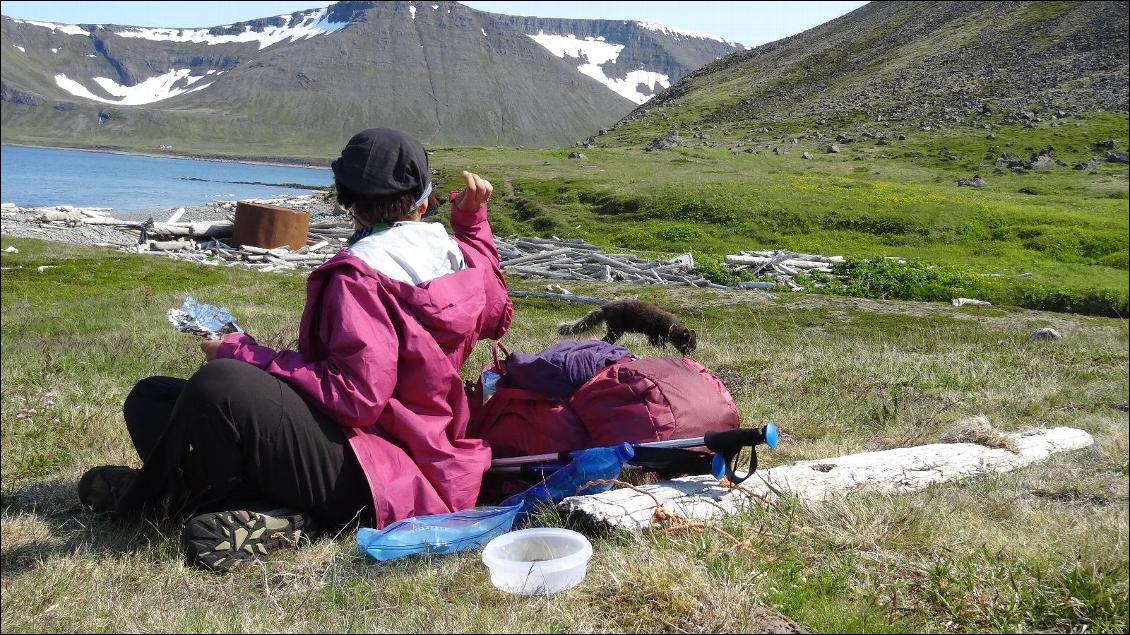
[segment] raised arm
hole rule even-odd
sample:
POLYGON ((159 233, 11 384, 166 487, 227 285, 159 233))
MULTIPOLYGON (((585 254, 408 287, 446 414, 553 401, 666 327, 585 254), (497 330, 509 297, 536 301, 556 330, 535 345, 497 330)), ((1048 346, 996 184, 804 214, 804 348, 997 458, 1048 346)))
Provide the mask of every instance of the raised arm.
POLYGON ((486 290, 486 307, 479 325, 479 338, 498 339, 507 331, 512 318, 513 308, 507 293, 506 283, 499 266, 499 258, 488 219, 488 202, 493 190, 490 182, 470 172, 464 172, 465 189, 448 194, 451 205, 451 220, 455 239, 461 250, 469 267, 491 270, 486 290))

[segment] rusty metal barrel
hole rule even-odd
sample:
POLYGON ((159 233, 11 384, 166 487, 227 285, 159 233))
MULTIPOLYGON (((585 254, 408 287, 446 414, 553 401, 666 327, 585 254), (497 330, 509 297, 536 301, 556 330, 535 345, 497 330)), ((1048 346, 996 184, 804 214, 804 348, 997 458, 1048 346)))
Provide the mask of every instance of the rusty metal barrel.
POLYGON ((292 250, 297 250, 306 244, 309 225, 309 213, 261 203, 238 201, 236 208, 232 242, 237 245, 249 245, 264 248, 288 247, 292 250))

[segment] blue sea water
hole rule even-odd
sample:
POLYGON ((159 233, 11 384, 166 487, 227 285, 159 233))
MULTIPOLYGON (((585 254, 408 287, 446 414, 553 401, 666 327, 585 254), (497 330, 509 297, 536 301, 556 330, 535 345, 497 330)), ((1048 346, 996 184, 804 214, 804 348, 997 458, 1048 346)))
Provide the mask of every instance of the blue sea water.
POLYGON ((313 190, 284 187, 280 185, 255 185, 236 183, 298 184, 323 187, 333 183, 330 169, 158 157, 48 148, 40 148, 4 145, 0 150, 0 200, 22 206, 70 205, 92 207, 107 207, 117 210, 161 210, 225 200, 264 198, 284 194, 311 194, 313 190))

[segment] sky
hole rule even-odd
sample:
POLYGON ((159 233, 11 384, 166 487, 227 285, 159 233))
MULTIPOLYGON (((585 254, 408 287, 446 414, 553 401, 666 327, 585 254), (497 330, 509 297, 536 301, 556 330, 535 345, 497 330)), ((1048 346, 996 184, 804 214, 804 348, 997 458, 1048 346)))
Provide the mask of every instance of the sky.
MULTIPOLYGON (((462 3, 478 10, 504 14, 570 18, 638 20, 712 35, 751 47, 777 40, 814 27, 866 4, 861 1, 698 1, 653 1, 590 2, 520 1, 471 1, 462 3)), ((88 23, 109 23, 133 26, 171 27, 208 27, 326 6, 331 3, 314 0, 306 2, 269 1, 131 2, 56 1, 50 2, 0 1, 0 13, 13 18, 73 24, 88 23)))

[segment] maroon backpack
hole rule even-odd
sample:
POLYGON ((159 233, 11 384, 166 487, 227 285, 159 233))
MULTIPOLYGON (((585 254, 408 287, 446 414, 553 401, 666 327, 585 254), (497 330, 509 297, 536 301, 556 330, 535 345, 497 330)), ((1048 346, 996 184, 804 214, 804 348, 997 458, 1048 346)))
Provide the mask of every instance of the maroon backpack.
POLYGON ((481 380, 469 392, 472 413, 467 435, 487 440, 495 458, 550 453, 629 442, 634 443, 700 437, 706 432, 736 429, 740 424, 739 413, 729 392, 719 380, 697 361, 687 357, 625 358, 602 369, 566 399, 554 399, 532 390, 514 388, 503 360, 498 359, 497 352, 509 353, 497 344, 492 347, 496 361, 487 367, 502 374, 493 396, 483 402, 481 380))

